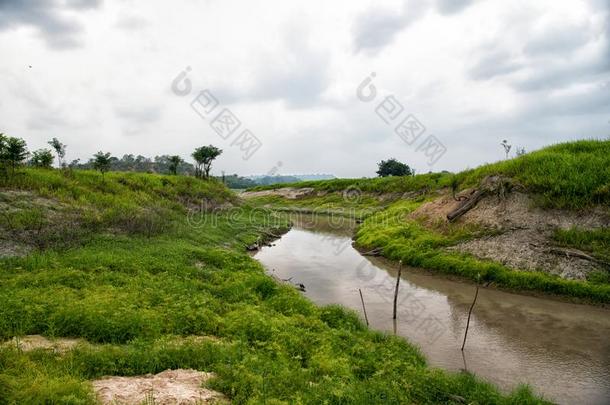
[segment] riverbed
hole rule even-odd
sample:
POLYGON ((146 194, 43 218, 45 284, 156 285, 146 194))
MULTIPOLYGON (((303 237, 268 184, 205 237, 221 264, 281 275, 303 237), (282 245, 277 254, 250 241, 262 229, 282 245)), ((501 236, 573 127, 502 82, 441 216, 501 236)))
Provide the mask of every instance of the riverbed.
POLYGON ((370 327, 403 336, 422 350, 430 365, 452 371, 467 370, 508 391, 520 383, 529 384, 537 394, 559 404, 608 404, 610 396, 610 310, 598 307, 567 303, 549 299, 509 293, 489 288, 480 288, 471 319, 465 349, 461 351, 468 312, 476 290, 473 284, 452 280, 403 265, 398 298, 398 320, 392 321, 392 304, 398 266, 383 259, 363 256, 350 244, 356 224, 344 218, 299 215, 293 218, 294 227, 272 246, 263 248, 255 256, 269 272, 280 278, 305 285, 304 294, 318 304, 341 304, 358 312, 364 318, 359 289, 364 299, 370 327))

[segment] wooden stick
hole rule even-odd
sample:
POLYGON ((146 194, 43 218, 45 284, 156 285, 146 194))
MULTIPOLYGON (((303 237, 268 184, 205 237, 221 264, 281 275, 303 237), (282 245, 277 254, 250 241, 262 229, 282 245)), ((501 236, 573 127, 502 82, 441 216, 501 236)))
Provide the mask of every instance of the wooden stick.
POLYGON ((400 260, 399 263, 398 273, 396 283, 393 305, 393 319, 395 320, 397 317, 397 301, 399 286, 401 276, 402 264, 402 260, 400 260))
POLYGON ((469 310, 467 324, 464 337, 463 342, 461 349, 463 352, 465 345, 471 316, 472 311, 477 299, 479 289, 479 285, 477 283, 474 299, 471 305, 469 310))
POLYGON ((361 289, 359 289, 360 296, 362 304, 364 314, 367 327, 369 326, 369 323, 366 310, 365 304, 363 299, 363 295, 361 291, 361 289))

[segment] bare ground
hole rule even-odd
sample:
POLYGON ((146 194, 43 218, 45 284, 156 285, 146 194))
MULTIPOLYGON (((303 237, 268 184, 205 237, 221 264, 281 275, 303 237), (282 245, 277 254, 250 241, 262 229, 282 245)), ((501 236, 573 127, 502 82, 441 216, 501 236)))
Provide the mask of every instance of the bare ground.
POLYGON ((54 339, 50 339, 40 335, 27 335, 22 337, 15 337, 8 341, 0 344, 3 346, 13 346, 25 352, 40 349, 51 350, 57 353, 64 353, 70 350, 80 343, 85 342, 81 339, 60 338, 54 339))
POLYGON ((310 196, 314 194, 314 188, 302 188, 284 187, 277 189, 272 190, 252 191, 242 192, 239 196, 247 199, 268 196, 279 196, 288 199, 292 199, 292 200, 310 196))
MULTIPOLYGON (((474 207, 450 226, 475 225, 489 231, 488 235, 463 242, 449 248, 447 250, 471 253, 477 257, 495 260, 515 269, 532 271, 537 270, 558 275, 567 279, 585 279, 589 272, 600 269, 600 264, 588 260, 566 255, 559 255, 551 250, 554 246, 552 235, 555 229, 567 229, 575 226, 584 229, 591 229, 610 226, 610 216, 608 210, 601 207, 577 212, 557 209, 544 209, 535 207, 529 195, 519 192, 514 192, 502 198, 495 196, 487 196, 474 207)), ((459 202, 455 201, 451 195, 446 195, 423 205, 411 215, 432 227, 448 226, 446 215, 458 206, 459 202)), ((471 190, 466 190, 460 194, 464 196, 470 194, 471 190)))
POLYGON ((155 375, 151 375, 131 377, 107 377, 91 382, 99 400, 102 404, 118 404, 133 405, 145 403, 153 403, 157 405, 229 403, 221 393, 201 387, 205 382, 213 377, 213 374, 189 369, 178 369, 176 370, 167 370, 155 375))

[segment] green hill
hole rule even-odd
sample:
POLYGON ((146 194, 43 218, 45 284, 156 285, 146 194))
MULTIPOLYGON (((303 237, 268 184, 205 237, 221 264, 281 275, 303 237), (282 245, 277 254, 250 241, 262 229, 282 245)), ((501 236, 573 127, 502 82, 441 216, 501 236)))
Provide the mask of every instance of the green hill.
POLYGON ((96 403, 90 381, 108 375, 134 376, 160 372, 167 369, 192 368, 216 373, 209 386, 225 394, 232 403, 449 403, 456 398, 471 403, 542 403, 523 386, 508 396, 468 373, 453 374, 429 368, 419 351, 401 338, 368 330, 354 313, 336 306, 317 307, 289 286, 279 285, 264 273, 262 266, 246 254, 244 247, 267 234, 280 232, 288 226, 284 218, 241 204, 232 193, 216 182, 206 182, 191 178, 129 173, 108 173, 104 176, 91 171, 21 170, 0 185, 0 202, 3 214, 0 229, 4 257, 0 259, 0 340, 0 403, 51 403, 74 404, 96 403), (20 350, 8 339, 37 334, 53 338, 78 338, 80 343, 66 351, 40 349, 20 350))
POLYGON ((378 193, 402 193, 420 190, 427 187, 431 190, 455 185, 458 189, 475 185, 487 176, 497 174, 512 178, 530 192, 539 195, 541 204, 550 207, 577 209, 594 204, 610 204, 610 140, 584 140, 554 145, 512 159, 482 166, 455 174, 442 173, 419 174, 414 176, 359 179, 338 179, 318 181, 312 181, 256 187, 249 191, 278 189, 284 187, 307 187, 330 192, 339 192, 353 186, 363 192, 378 193))

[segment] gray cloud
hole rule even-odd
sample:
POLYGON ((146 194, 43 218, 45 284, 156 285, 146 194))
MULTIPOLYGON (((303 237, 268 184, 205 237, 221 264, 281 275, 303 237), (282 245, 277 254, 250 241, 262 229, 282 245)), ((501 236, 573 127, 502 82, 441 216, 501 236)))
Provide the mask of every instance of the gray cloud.
POLYGON ((138 103, 137 105, 131 104, 126 104, 115 106, 115 114, 120 120, 119 125, 124 136, 136 136, 149 133, 154 124, 158 122, 162 116, 162 109, 160 105, 151 104, 145 105, 138 103))
POLYGON ((426 1, 410 1, 404 3, 403 8, 399 10, 381 10, 375 7, 369 10, 358 18, 354 25, 354 45, 356 52, 363 51, 375 53, 391 43, 396 35, 413 23, 422 16, 429 6, 426 1))
POLYGON ((115 107, 115 111, 118 117, 133 123, 153 123, 159 120, 161 116, 162 111, 161 106, 157 105, 151 105, 145 106, 137 105, 139 106, 131 105, 124 105, 115 107))
MULTIPOLYGON (((428 11, 433 4, 427 0, 412 1, 405 1, 402 8, 394 10, 380 9, 376 7, 370 9, 359 17, 354 24, 354 47, 357 52, 362 51, 372 53, 376 53, 391 43, 397 34, 414 23, 428 11)), ((472 4, 472 0, 436 0, 435 8, 441 14, 446 15, 457 14, 472 4)))
POLYGON ((88 9, 100 7, 103 2, 103 0, 67 0, 67 6, 72 8, 79 9, 88 9))
POLYGON ((554 27, 538 35, 530 37, 524 48, 525 53, 531 55, 538 55, 559 54, 566 55, 587 44, 591 39, 590 34, 586 27, 581 26, 569 27, 564 26, 560 27, 554 27))
POLYGON ((354 38, 356 50, 366 50, 375 51, 380 49, 391 42, 396 34, 406 26, 404 19, 401 12, 389 11, 379 11, 375 10, 361 16, 357 21, 354 30, 354 38))
POLYGON ((471 68, 469 72, 470 77, 476 80, 487 80, 499 76, 507 75, 516 71, 522 67, 508 52, 500 51, 493 51, 480 58, 471 68))
POLYGON ((601 74, 610 71, 610 67, 607 60, 602 58, 591 62, 571 64, 567 63, 545 67, 536 67, 526 78, 515 80, 511 83, 515 89, 528 92, 567 87, 574 84, 581 83, 585 83, 593 81, 597 81, 596 77, 601 74))
POLYGON ((81 10, 95 8, 101 6, 102 0, 68 0, 65 4, 54 0, 1 0, 0 5, 0 30, 15 28, 23 25, 35 27, 48 46, 55 49, 73 48, 81 45, 79 37, 83 30, 82 26, 76 19, 67 17, 62 13, 66 10, 81 10))
POLYGON ((313 48, 307 41, 309 33, 301 27, 291 27, 283 32, 283 41, 282 50, 273 55, 260 54, 252 70, 254 76, 249 79, 249 84, 228 84, 215 88, 214 92, 220 100, 226 103, 283 100, 289 108, 304 108, 321 104, 321 96, 330 84, 329 69, 330 56, 326 53, 313 48))
POLYGON ((455 14, 460 12, 466 8, 471 4, 472 4, 472 0, 436 0, 436 6, 438 10, 441 14, 446 15, 455 14))
MULTIPOLYGON (((562 88, 581 83, 594 83, 604 80, 603 75, 610 71, 610 29, 606 23, 602 29, 588 22, 573 23, 557 22, 540 30, 531 29, 538 20, 532 20, 518 30, 527 30, 526 42, 521 42, 522 46, 517 47, 515 37, 518 31, 505 30, 501 37, 497 37, 492 44, 478 49, 472 55, 479 58, 471 67, 468 74, 472 80, 485 80, 501 77, 512 87, 519 92, 534 92, 562 88)), ((607 22, 610 16, 606 14, 605 18, 607 22)))
POLYGON ((312 56, 301 55, 294 60, 288 63, 285 67, 262 71, 255 81, 255 85, 247 94, 247 98, 251 100, 268 100, 279 99, 284 100, 291 107, 300 108, 314 105, 320 101, 320 96, 328 86, 329 80, 326 67, 327 63, 326 57, 322 55, 312 56))

